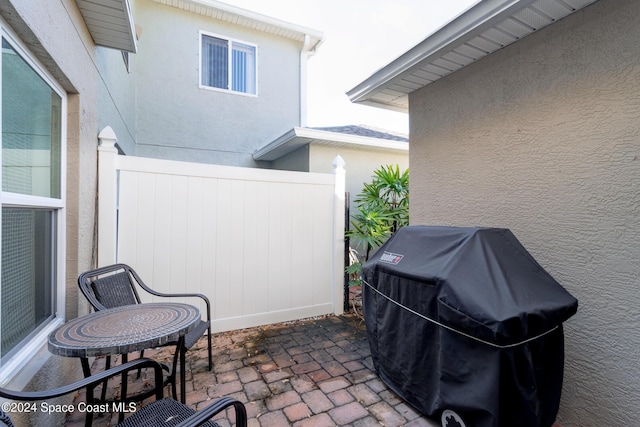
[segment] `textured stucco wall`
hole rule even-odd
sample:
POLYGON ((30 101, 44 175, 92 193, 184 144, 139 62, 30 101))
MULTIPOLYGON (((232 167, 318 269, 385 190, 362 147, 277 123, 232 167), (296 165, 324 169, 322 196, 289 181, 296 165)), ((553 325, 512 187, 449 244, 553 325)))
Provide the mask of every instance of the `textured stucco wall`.
MULTIPOLYGON (((310 172, 325 173, 333 173, 332 163, 338 154, 344 159, 346 174, 345 179, 346 191, 350 193, 350 212, 351 216, 357 213, 354 202, 366 183, 371 183, 375 171, 382 166, 398 165, 401 172, 409 168, 409 159, 408 152, 388 152, 319 145, 310 146, 310 172)), ((355 241, 351 241, 351 246, 355 247, 364 256, 364 249, 357 246, 355 241)), ((350 229, 354 227, 349 224, 350 229)))
POLYGON ((100 47, 95 49, 96 63, 101 75, 98 86, 99 90, 98 97, 98 132, 109 125, 116 133, 118 146, 122 149, 125 154, 132 155, 135 151, 136 107, 135 100, 135 73, 137 54, 128 54, 131 72, 128 71, 121 51, 100 47))
POLYGON ((565 377, 559 420, 565 426, 632 426, 640 420, 640 243, 640 42, 640 1, 603 0, 410 96, 411 169, 411 220, 412 224, 497 226, 510 228, 540 263, 580 301, 579 313, 565 324, 566 350, 565 377))
POLYGON ((144 0, 137 0, 135 12, 136 23, 143 29, 133 71, 136 75, 136 123, 137 155, 178 160, 252 167, 258 166, 251 156, 254 151, 300 123, 300 51, 302 43, 209 18, 172 7, 161 5, 144 0), (258 96, 254 97, 199 88, 199 30, 258 45, 258 96))
MULTIPOLYGON (((66 318, 72 318, 88 310, 83 298, 78 298, 77 279, 79 272, 87 270, 91 265, 93 241, 94 208, 96 193, 96 178, 97 136, 100 129, 98 117, 99 96, 108 92, 105 82, 108 76, 100 77, 99 64, 103 64, 96 53, 105 48, 96 48, 74 0, 44 1, 0 0, 0 15, 21 40, 53 76, 67 93, 67 137, 65 141, 67 155, 66 206, 66 293, 65 298, 66 318)), ((50 355, 44 342, 42 348, 32 358, 26 366, 6 387, 13 389, 43 390, 66 384, 82 376, 79 360, 50 355)), ((60 425, 65 414, 60 414, 59 419, 47 415, 35 414, 30 417, 14 415, 17 425, 60 425)), ((73 395, 60 398, 67 404, 73 395)), ((109 122, 113 122, 106 113, 101 116, 109 122)), ((117 106, 106 110, 118 111, 117 106)), ((116 52, 120 62, 120 53, 116 52)))
POLYGON ((317 145, 312 145, 310 149, 310 161, 309 172, 326 173, 333 173, 332 163, 338 154, 345 160, 346 180, 346 191, 350 193, 351 203, 351 209, 353 214, 353 201, 363 188, 363 184, 371 182, 375 170, 382 166, 393 165, 399 165, 401 171, 406 170, 409 166, 409 159, 408 152, 402 152, 398 153, 340 147, 317 145))
POLYGON ((309 154, 310 148, 308 143, 294 151, 278 159, 271 162, 266 162, 271 169, 296 171, 305 172, 309 172, 309 154))

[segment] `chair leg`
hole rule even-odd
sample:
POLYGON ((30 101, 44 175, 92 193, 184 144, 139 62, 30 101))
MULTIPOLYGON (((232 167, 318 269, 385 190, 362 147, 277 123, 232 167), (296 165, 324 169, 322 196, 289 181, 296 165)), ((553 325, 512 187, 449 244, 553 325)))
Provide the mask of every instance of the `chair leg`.
MULTIPOLYGON (((126 371, 122 373, 121 380, 121 399, 123 402, 126 400, 127 394, 127 388, 128 382, 127 373, 126 371)), ((119 412, 118 419, 118 423, 121 423, 124 419, 124 412, 119 412)), ((125 352, 125 354, 122 354, 122 364, 127 363, 128 361, 128 356, 125 352)))
MULTIPOLYGON (((139 356, 139 357, 141 360, 144 356, 144 350, 141 350, 139 356)), ((137 378, 140 379, 141 375, 141 368, 139 368, 138 371, 137 378)))
POLYGON ((186 348, 184 342, 184 337, 182 337, 178 344, 179 345, 180 359, 180 379, 181 383, 180 387, 181 391, 181 401, 184 405, 186 402, 186 348))
MULTIPOLYGON (((83 357, 81 358, 81 362, 83 373, 85 378, 91 377, 91 370, 88 359, 83 357)), ((105 379, 102 385, 101 398, 101 402, 106 402, 106 394, 108 386, 108 379, 105 379)), ((105 363, 105 370, 108 370, 111 366, 111 356, 106 356, 105 363)), ((91 400, 94 398, 89 399, 89 394, 93 397, 93 387, 89 391, 89 386, 87 389, 87 402, 92 404, 91 400)), ((91 423, 93 414, 89 411, 85 417, 90 427, 91 423)))
POLYGON ((169 376, 169 380, 171 383, 172 395, 175 400, 178 400, 176 379, 177 377, 178 359, 180 356, 179 347, 183 339, 182 337, 178 343, 174 356, 172 364, 172 368, 169 376))
MULTIPOLYGON (((93 393, 94 389, 95 388, 90 386, 86 388, 86 398, 87 403, 92 404, 94 400, 93 393)), ((91 411, 86 411, 85 416, 85 427, 91 427, 93 423, 93 412, 91 411)), ((85 360, 88 368, 88 360, 84 358, 82 358, 83 363, 85 360)), ((84 367, 84 362, 83 364, 83 369, 84 367)))
POLYGON ((208 363, 209 371, 213 370, 212 369, 212 344, 211 331, 211 327, 209 327, 208 330, 207 343, 208 341, 208 363))
MULTIPOLYGON (((102 387, 101 397, 101 401, 104 402, 106 399, 106 395, 108 384, 108 380, 105 380, 102 387)), ((106 356, 105 363, 105 370, 108 370, 111 366, 111 356, 106 356)))

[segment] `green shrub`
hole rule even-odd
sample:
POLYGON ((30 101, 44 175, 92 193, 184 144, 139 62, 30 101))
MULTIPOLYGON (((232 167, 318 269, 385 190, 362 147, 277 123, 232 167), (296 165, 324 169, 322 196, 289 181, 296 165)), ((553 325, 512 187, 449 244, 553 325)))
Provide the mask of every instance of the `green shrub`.
POLYGON ((346 269, 351 278, 350 285, 360 285, 359 275, 362 263, 368 259, 371 252, 380 246, 396 231, 409 223, 409 169, 401 173, 398 165, 394 166, 382 166, 374 172, 371 183, 365 183, 363 189, 354 200, 357 212, 351 217, 351 229, 346 233, 359 251, 363 251, 364 255, 355 257, 346 269))

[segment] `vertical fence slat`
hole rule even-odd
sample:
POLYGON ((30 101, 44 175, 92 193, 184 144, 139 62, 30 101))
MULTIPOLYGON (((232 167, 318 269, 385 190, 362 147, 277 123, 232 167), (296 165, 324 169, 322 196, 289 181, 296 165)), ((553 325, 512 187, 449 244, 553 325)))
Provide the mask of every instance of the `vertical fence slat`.
MULTIPOLYGON (((135 267, 145 280, 152 280, 154 261, 153 251, 147 249, 155 246, 156 235, 155 231, 156 213, 155 205, 156 189, 156 175, 147 173, 135 173, 124 171, 121 174, 120 190, 121 198, 126 194, 131 204, 136 206, 135 218, 129 226, 121 223, 120 228, 129 232, 121 233, 121 241, 118 259, 125 260, 129 264, 135 267), (136 181, 128 185, 128 179, 124 179, 129 175, 135 175, 136 181), (136 240, 125 241, 130 236, 136 240), (126 255, 127 252, 132 252, 130 256, 126 255)), ((124 219, 128 216, 134 216, 122 199, 119 217, 124 219)), ((147 295, 140 295, 147 301, 152 301, 151 297, 147 295)), ((153 286, 154 282, 148 283, 153 286)))
MULTIPOLYGON (((203 227, 204 223, 203 216, 203 208, 205 201, 203 197, 204 179, 199 177, 189 177, 188 181, 187 198, 186 240, 187 250, 186 256, 185 292, 196 292, 201 293, 201 286, 196 284, 200 284, 203 280, 202 274, 203 252, 203 227), (192 285, 194 285, 194 289, 190 289, 192 285), (195 256, 195 254, 200 254, 200 256, 195 256)), ((198 299, 189 299, 188 302, 192 304, 197 300, 202 313, 205 308, 205 304, 198 299)))
POLYGON ((227 246, 230 269, 230 280, 226 283, 220 284, 228 289, 230 315, 233 317, 239 317, 243 315, 243 310, 244 298, 248 297, 244 288, 246 281, 244 277, 244 270, 243 266, 245 262, 251 262, 245 258, 243 252, 243 237, 246 232, 245 226, 246 220, 243 200, 245 196, 245 182, 242 180, 232 180, 230 183, 230 221, 226 226, 230 229, 229 241, 227 246))
POLYGON ((341 315, 344 305, 343 278, 345 266, 344 259, 342 255, 344 248, 344 237, 345 221, 343 208, 345 203, 346 181, 345 161, 339 154, 334 160, 333 164, 335 179, 333 213, 334 217, 333 228, 333 248, 332 252, 333 270, 333 292, 334 312, 341 315))
POLYGON ((214 279, 214 289, 213 302, 216 307, 216 317, 228 318, 232 316, 229 304, 230 294, 230 286, 233 286, 232 260, 228 249, 232 238, 232 229, 230 225, 233 212, 231 204, 231 182, 228 180, 219 180, 218 187, 216 205, 217 227, 213 239, 212 244, 216 246, 216 267, 214 279))
MULTIPOLYGON (((150 246, 147 242, 138 242, 152 252, 153 256, 153 270, 151 274, 150 284, 155 289, 161 292, 170 292, 171 289, 169 280, 171 268, 170 262, 171 260, 171 234, 172 210, 171 175, 155 174, 155 197, 154 212, 155 216, 154 229, 154 245, 150 246)), ((144 275, 143 280, 148 276, 144 275)))
POLYGON ((170 237, 169 246, 167 249, 169 257, 168 263, 170 267, 167 285, 170 292, 183 293, 187 290, 186 283, 187 269, 186 271, 187 247, 188 199, 188 176, 172 176, 171 183, 170 204, 171 208, 170 225, 170 237))
POLYGON ((217 254, 217 247, 215 244, 215 239, 218 221, 217 211, 218 187, 219 180, 215 178, 205 178, 203 185, 202 196, 203 200, 202 213, 202 222, 200 226, 202 230, 202 235, 203 243, 200 256, 202 260, 201 275, 202 281, 197 288, 194 286, 194 291, 202 293, 209 297, 211 304, 212 318, 220 318, 217 308, 215 297, 215 282, 214 280, 218 263, 217 254))

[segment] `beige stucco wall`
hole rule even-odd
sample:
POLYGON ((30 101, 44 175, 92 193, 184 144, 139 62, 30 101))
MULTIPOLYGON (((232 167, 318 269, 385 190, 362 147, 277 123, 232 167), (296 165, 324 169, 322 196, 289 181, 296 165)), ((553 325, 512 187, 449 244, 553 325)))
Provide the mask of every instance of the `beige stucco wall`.
POLYGON ((374 171, 382 166, 393 165, 399 165, 401 172, 409 167, 409 159, 408 152, 394 152, 358 149, 343 147, 330 146, 311 144, 309 151, 309 172, 322 173, 333 173, 333 169, 332 165, 335 158, 339 155, 345 160, 346 180, 346 189, 351 195, 352 201, 357 194, 361 192, 364 183, 369 183, 374 175, 374 171))
POLYGON ((354 201, 357 196, 362 190, 365 183, 370 183, 374 175, 374 171, 382 166, 395 165, 399 165, 401 173, 409 167, 409 159, 408 152, 397 152, 369 150, 342 147, 326 145, 312 144, 309 150, 309 172, 326 173, 333 173, 333 169, 332 165, 335 158, 339 155, 344 159, 345 163, 346 176, 345 180, 346 186, 346 191, 350 193, 350 209, 351 215, 356 213, 354 201))
POLYGON ((600 0, 595 4, 410 96, 411 170, 411 220, 412 224, 497 226, 510 228, 540 263, 580 301, 579 313, 565 324, 566 349, 565 380, 559 418, 563 426, 632 426, 640 420, 640 189, 640 28, 640 1, 600 0))
MULTIPOLYGON (((67 157, 66 170, 66 271, 65 318, 72 318, 87 310, 86 304, 82 298, 78 299, 77 282, 78 273, 90 268, 93 243, 94 208, 96 193, 96 179, 97 135, 99 131, 98 112, 98 98, 100 93, 108 93, 104 79, 99 78, 98 61, 95 47, 74 0, 42 1, 0 0, 0 15, 20 39, 43 64, 67 93, 67 137, 65 141, 67 157)), ((66 384, 82 376, 79 360, 50 355, 44 342, 42 348, 13 380, 4 386, 11 389, 23 389, 42 390, 66 384)), ((16 425, 61 425, 60 414, 57 418, 37 413, 30 418, 13 414, 16 425)), ((70 395, 62 399, 68 402, 74 396, 70 395)))
POLYGON ((346 176, 346 191, 350 193, 352 213, 354 208, 353 200, 361 192, 364 183, 369 183, 374 175, 374 171, 382 166, 399 165, 401 172, 409 168, 409 158, 408 151, 384 151, 372 149, 354 148, 336 145, 306 144, 300 148, 272 162, 270 168, 275 169, 319 173, 334 173, 333 162, 339 154, 345 162, 346 176))

